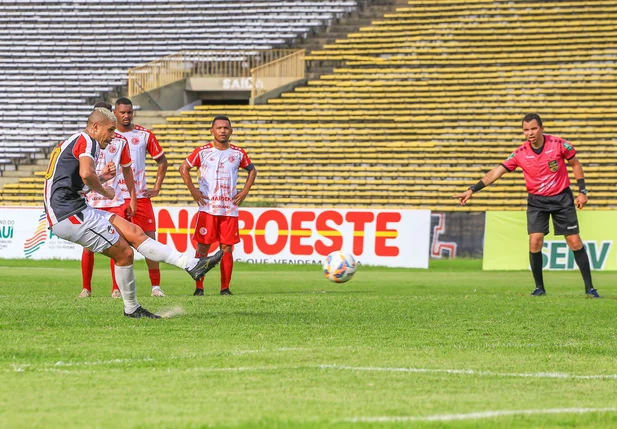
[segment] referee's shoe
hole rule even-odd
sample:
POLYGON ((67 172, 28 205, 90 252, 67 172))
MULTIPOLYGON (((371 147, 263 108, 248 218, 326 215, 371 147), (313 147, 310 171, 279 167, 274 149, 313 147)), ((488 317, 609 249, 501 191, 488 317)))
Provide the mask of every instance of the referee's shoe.
POLYGON ((595 288, 592 288, 586 291, 586 295, 591 298, 601 298, 601 296, 600 296, 595 288))
POLYGON ((541 288, 536 288, 531 294, 531 296, 545 296, 546 294, 546 293, 545 289, 541 288))

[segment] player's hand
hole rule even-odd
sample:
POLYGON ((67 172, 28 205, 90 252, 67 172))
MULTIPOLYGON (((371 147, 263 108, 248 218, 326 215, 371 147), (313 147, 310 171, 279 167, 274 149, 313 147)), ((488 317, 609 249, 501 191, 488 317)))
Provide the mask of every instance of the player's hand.
POLYGON ((245 200, 248 195, 248 192, 242 191, 240 191, 234 196, 232 200, 235 205, 240 206, 244 200, 245 200))
POLYGON ((588 196, 583 193, 579 193, 575 201, 576 208, 580 210, 580 208, 581 210, 584 206, 588 201, 588 196))
POLYGON ((195 191, 191 191, 191 194, 193 198, 198 204, 200 206, 204 206, 206 205, 208 200, 206 196, 202 194, 200 190, 198 189, 193 190, 195 191))
POLYGON ((127 219, 131 219, 136 213, 137 209, 137 201, 136 197, 131 197, 129 204, 126 210, 126 215, 127 219))
POLYGON ((114 188, 110 187, 103 187, 103 189, 104 193, 101 195, 109 199, 114 199, 115 197, 115 192, 114 188))
POLYGON ((116 176, 116 166, 114 162, 110 161, 102 170, 100 176, 103 182, 104 182, 113 178, 116 176))
POLYGON ((468 190, 464 192, 454 196, 452 197, 458 199, 461 206, 465 206, 467 201, 472 197, 473 192, 470 188, 468 190))
POLYGON ((155 197, 159 195, 160 190, 152 189, 153 190, 147 189, 144 191, 143 192, 143 196, 149 198, 155 197))

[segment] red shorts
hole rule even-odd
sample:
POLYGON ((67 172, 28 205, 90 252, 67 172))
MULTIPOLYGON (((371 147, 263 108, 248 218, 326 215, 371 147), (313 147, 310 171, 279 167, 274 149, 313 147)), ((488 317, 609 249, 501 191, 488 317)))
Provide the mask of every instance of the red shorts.
POLYGON ((124 205, 120 206, 104 208, 100 208, 100 210, 104 210, 104 211, 112 213, 119 216, 124 219, 127 219, 126 212, 126 207, 129 207, 124 205))
POLYGON ((226 216, 216 216, 199 210, 197 217, 193 240, 202 244, 212 244, 216 242, 227 245, 233 245, 240 242, 238 222, 238 217, 226 216))
MULTIPOLYGON (((144 232, 156 232, 156 222, 154 213, 151 201, 149 198, 137 198, 137 209, 135 215, 129 220, 134 224, 140 226, 144 232)), ((128 208, 130 203, 130 198, 125 200, 124 206, 125 212, 128 208)))

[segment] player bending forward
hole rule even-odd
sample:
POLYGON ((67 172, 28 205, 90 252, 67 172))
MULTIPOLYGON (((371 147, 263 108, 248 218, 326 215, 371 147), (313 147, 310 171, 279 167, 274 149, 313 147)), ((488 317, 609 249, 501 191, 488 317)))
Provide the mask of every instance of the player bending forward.
MULTIPOLYGON (((196 256, 202 257, 207 255, 212 244, 218 242, 224 253, 220 267, 221 278, 220 295, 232 295, 229 288, 233 267, 232 246, 240 242, 238 224, 238 208, 248 195, 249 191, 255 180, 257 172, 244 150, 231 144, 229 140, 233 132, 229 118, 225 116, 218 116, 213 119, 211 131, 213 141, 194 150, 180 167, 180 173, 192 196, 199 206, 199 210, 193 238, 198 244, 196 256), (236 192, 239 167, 248 171, 248 177, 241 192, 236 192), (194 167, 199 168, 200 177, 198 190, 194 185, 189 171, 194 167)), ((203 280, 197 280, 194 296, 203 296, 203 280)))
POLYGON ((111 199, 115 196, 114 189, 102 185, 95 171, 95 161, 98 157, 100 148, 104 148, 114 139, 116 119, 112 113, 103 108, 96 108, 89 116, 85 131, 74 135, 59 145, 52 151, 48 168, 45 177, 44 194, 45 208, 49 229, 60 238, 79 244, 92 251, 104 254, 115 261, 115 278, 122 295, 125 316, 136 318, 161 318, 138 305, 136 297, 136 281, 133 269, 133 248, 149 259, 164 262, 185 269, 195 281, 200 279, 221 260, 222 251, 208 258, 194 258, 187 254, 183 254, 146 236, 141 228, 112 213, 95 209, 88 206, 83 196, 84 185, 91 190, 111 199))

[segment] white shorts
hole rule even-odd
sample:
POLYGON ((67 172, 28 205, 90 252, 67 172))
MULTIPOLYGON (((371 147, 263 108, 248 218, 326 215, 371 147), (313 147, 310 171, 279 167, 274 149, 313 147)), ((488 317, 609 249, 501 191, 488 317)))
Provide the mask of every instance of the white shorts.
POLYGON ((79 244, 93 252, 101 253, 113 245, 119 240, 120 236, 109 220, 114 213, 92 208, 88 206, 86 209, 52 226, 51 231, 57 236, 66 240, 79 244))

